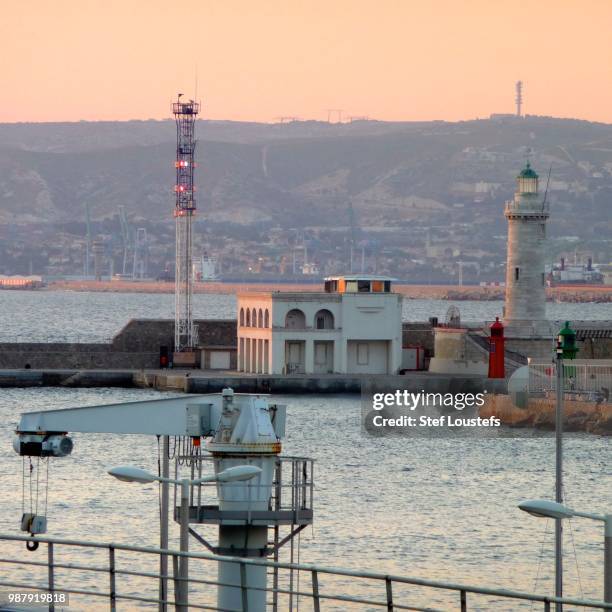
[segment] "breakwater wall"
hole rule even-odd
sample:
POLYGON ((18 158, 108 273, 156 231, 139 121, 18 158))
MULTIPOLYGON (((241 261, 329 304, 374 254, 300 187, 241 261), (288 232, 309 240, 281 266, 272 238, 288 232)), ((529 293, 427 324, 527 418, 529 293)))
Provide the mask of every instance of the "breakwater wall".
MULTIPOLYGON (((167 347, 171 352, 174 342, 174 321, 169 319, 135 319, 128 322, 112 339, 110 343, 82 343, 56 342, 44 343, 30 342, 0 343, 0 369, 35 369, 40 370, 63 369, 151 369, 159 367, 160 347, 167 347)), ((198 327, 199 345, 210 348, 219 347, 237 347, 237 319, 220 320, 216 319, 195 320, 198 327)), ((425 348, 427 357, 433 355, 434 342, 432 326, 427 322, 404 322, 403 327, 403 345, 418 345, 425 348)))
MULTIPOLYGON (((129 369, 157 368, 159 364, 160 348, 167 347, 171 352, 174 341, 174 320, 135 319, 128 322, 112 339, 111 343, 38 343, 34 342, 0 343, 0 369, 129 369)), ((199 335, 199 344, 203 346, 236 346, 237 340, 236 320, 197 320, 199 335)))
POLYGON ((0 370, 0 387, 41 387, 45 386, 82 387, 99 387, 150 388, 162 391, 174 391, 197 394, 216 393, 227 387, 232 387, 236 392, 253 393, 296 394, 323 393, 335 394, 344 393, 359 394, 364 386, 373 391, 388 392, 396 389, 437 393, 476 393, 486 391, 490 393, 506 393, 506 380, 491 380, 481 376, 416 373, 404 375, 298 375, 288 376, 199 373, 195 371, 129 370, 29 370, 0 370))

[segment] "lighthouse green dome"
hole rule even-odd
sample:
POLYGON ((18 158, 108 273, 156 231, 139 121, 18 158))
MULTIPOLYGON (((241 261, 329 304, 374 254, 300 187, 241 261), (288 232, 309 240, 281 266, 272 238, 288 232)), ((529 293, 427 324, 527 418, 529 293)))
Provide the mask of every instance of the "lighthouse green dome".
POLYGON ((527 178, 536 179, 538 178, 538 174, 531 168, 529 161, 527 161, 525 168, 521 171, 517 178, 527 178))

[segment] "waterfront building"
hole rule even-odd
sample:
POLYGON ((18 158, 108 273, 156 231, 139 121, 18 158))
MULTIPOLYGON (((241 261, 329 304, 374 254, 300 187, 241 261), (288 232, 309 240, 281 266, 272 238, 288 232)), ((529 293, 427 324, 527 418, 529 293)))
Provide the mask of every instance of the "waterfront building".
POLYGON ((402 296, 391 291, 392 279, 383 276, 351 275, 326 278, 323 292, 246 292, 238 295, 238 370, 246 373, 283 374, 324 374, 339 373, 362 374, 397 374, 401 366, 402 352, 402 296))

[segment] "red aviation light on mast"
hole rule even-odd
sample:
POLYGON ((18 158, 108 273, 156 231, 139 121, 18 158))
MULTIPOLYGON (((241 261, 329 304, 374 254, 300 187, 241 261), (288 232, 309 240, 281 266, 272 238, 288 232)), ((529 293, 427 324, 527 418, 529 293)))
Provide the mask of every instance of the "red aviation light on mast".
POLYGON ((174 189, 175 193, 175 207, 173 212, 176 222, 176 263, 175 286, 175 363, 195 366, 197 352, 195 350, 199 343, 197 329, 193 322, 192 310, 193 276, 192 234, 193 230, 192 222, 196 209, 194 182, 194 158, 196 145, 195 132, 196 120, 200 105, 192 100, 181 101, 182 95, 180 93, 172 108, 176 123, 176 133, 177 137, 175 165, 176 177, 174 189), (177 358, 178 353, 188 353, 177 358))

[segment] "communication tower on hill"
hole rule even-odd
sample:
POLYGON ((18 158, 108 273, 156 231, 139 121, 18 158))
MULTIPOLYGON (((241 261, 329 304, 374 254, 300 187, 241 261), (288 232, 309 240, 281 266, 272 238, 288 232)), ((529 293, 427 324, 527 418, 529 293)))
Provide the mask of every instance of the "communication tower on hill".
POLYGON ((515 86, 516 90, 516 96, 515 100, 516 104, 516 116, 521 118, 522 114, 522 100, 523 102, 522 93, 522 89, 523 85, 522 81, 517 81, 515 86))
POLYGON ((174 214, 176 223, 176 263, 175 286, 175 344, 174 351, 189 353, 195 349, 198 339, 197 330, 193 323, 192 310, 193 278, 192 255, 192 243, 193 219, 196 209, 194 190, 195 121, 199 112, 199 104, 192 100, 181 102, 182 94, 178 94, 177 100, 173 105, 173 112, 176 121, 177 133, 176 159, 175 163, 176 171, 175 193, 176 197, 174 214))

